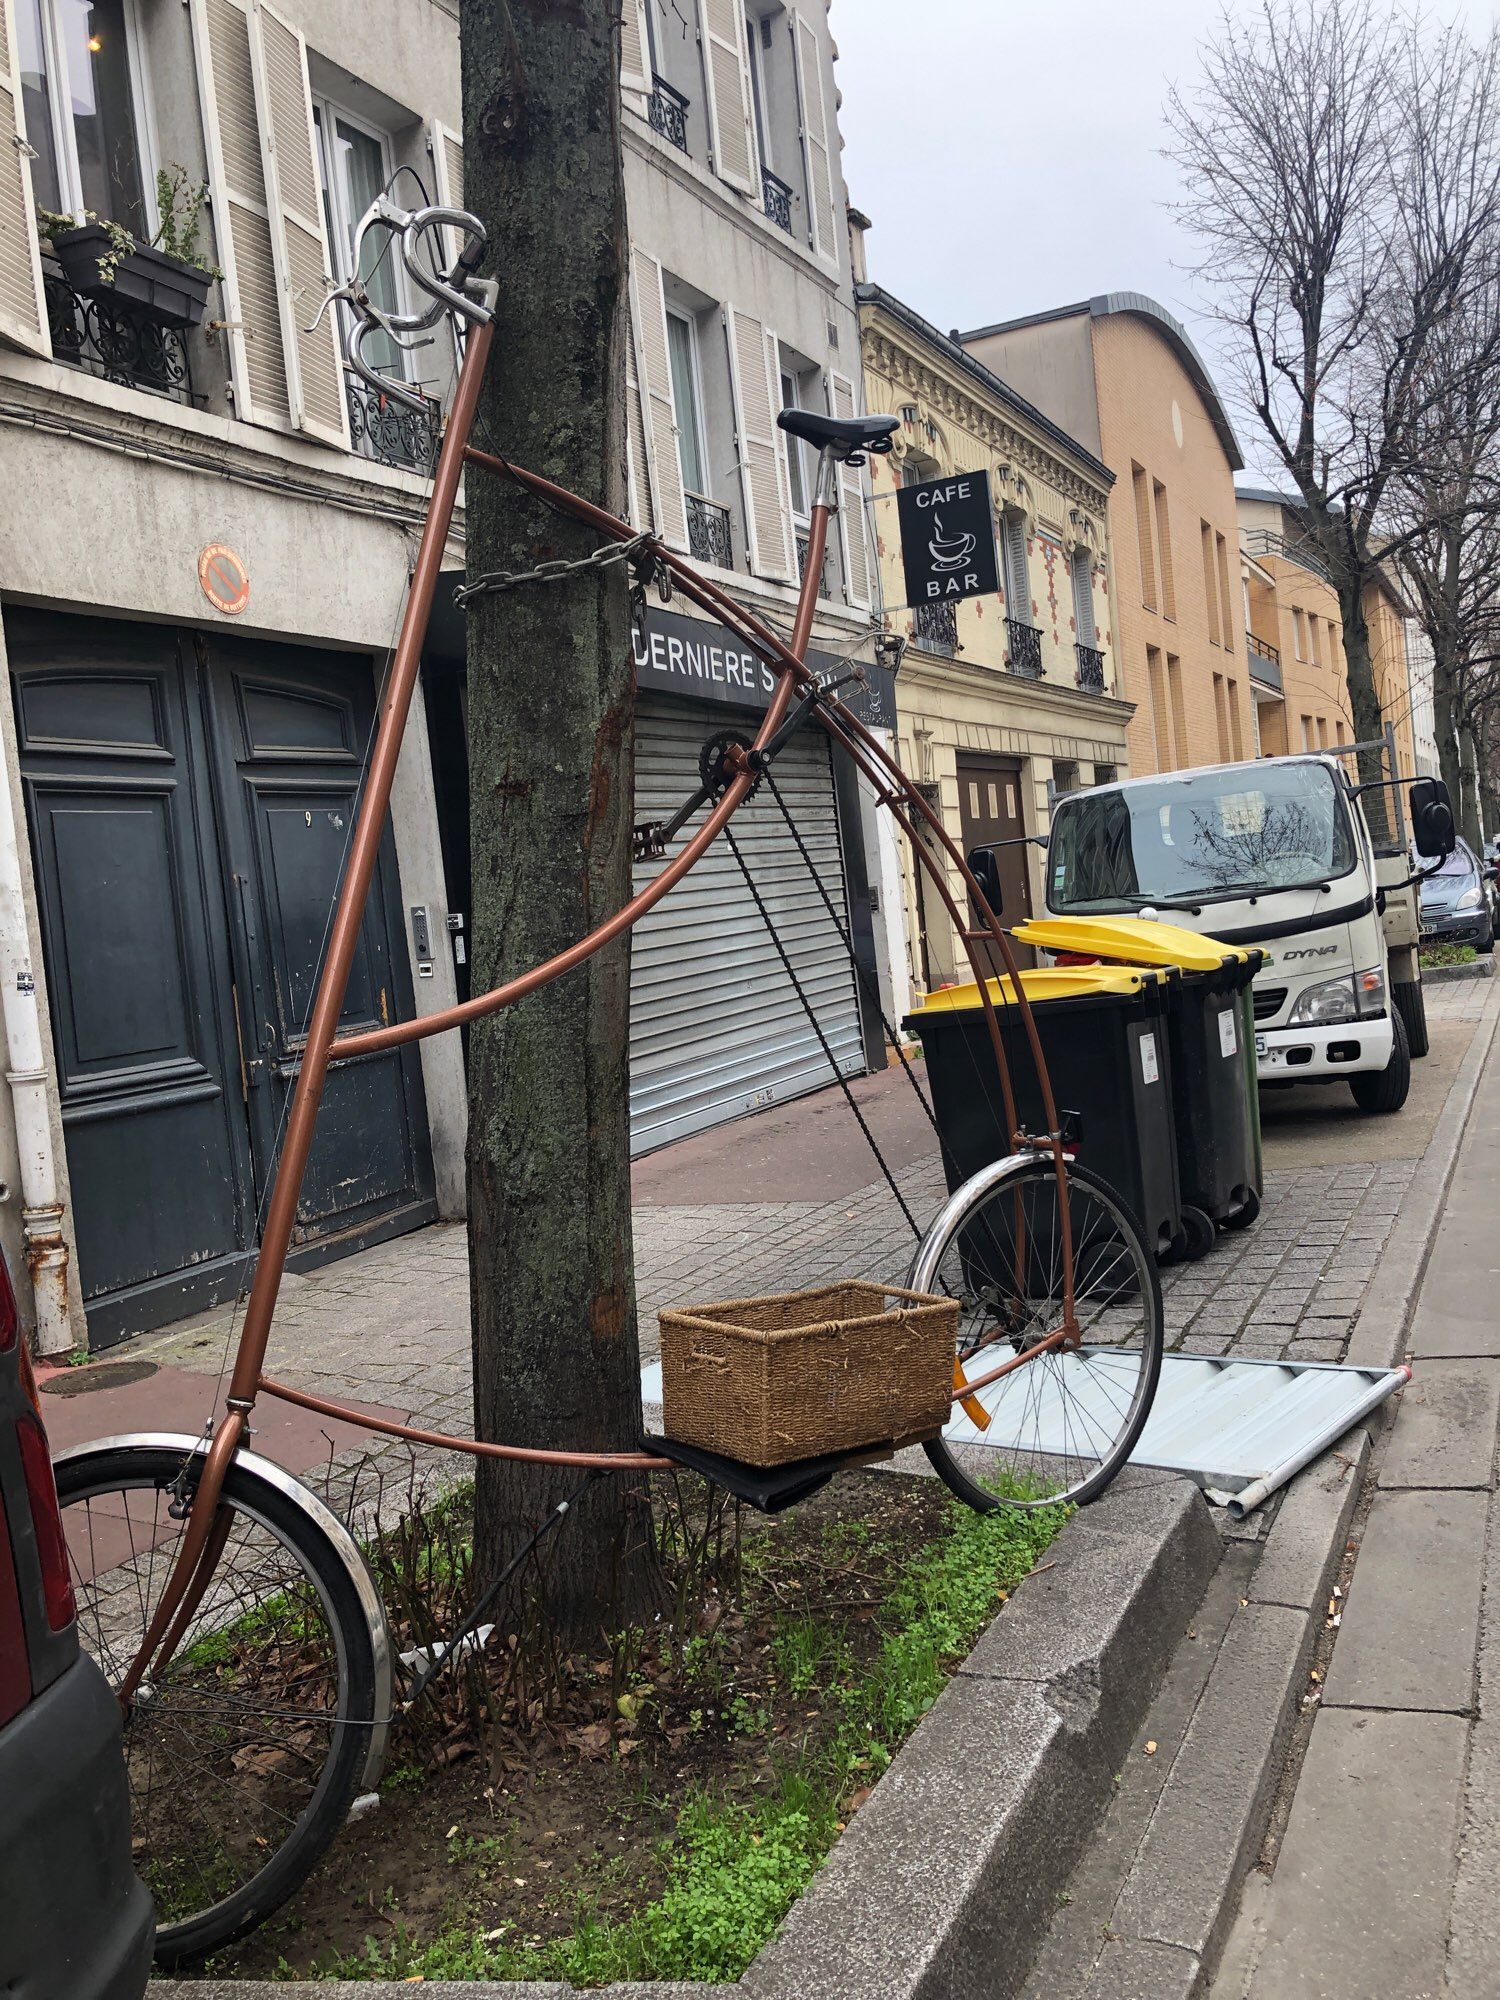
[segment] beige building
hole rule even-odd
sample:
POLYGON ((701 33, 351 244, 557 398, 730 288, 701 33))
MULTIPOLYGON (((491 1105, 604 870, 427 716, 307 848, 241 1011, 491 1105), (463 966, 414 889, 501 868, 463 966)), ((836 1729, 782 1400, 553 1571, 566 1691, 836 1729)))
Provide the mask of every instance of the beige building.
POLYGON ((1180 323, 1151 299, 1135 293, 1117 293, 963 334, 964 348, 1034 402, 1106 465, 1114 476, 1108 524, 1115 551, 1114 642, 1122 695, 1135 707, 1129 734, 1131 768, 1137 775, 1254 755, 1254 708, 1244 634, 1233 474, 1243 463, 1237 440, 1206 368, 1180 323))
MULTIPOLYGON (((1041 852, 1030 840, 1046 831, 1053 794, 1125 774, 1130 707, 1118 688, 1108 513, 1111 474, 1100 460, 969 353, 875 284, 860 283, 858 289, 866 405, 902 416, 892 454, 870 461, 871 514, 885 629, 908 639, 897 687, 897 739, 903 769, 924 787, 963 848, 998 842, 1007 920, 1042 906, 1041 852), (896 514, 898 489, 938 477, 982 470, 989 475, 1000 591, 912 608, 907 603, 896 514)), ((907 861, 906 891, 912 983, 923 990, 968 974, 947 913, 907 861)))
POLYGON ((1354 740, 1342 645, 1342 625, 1337 596, 1318 555, 1299 534, 1294 516, 1277 494, 1242 488, 1239 497, 1240 539, 1250 680, 1255 701, 1259 748, 1264 755, 1337 748, 1354 740))

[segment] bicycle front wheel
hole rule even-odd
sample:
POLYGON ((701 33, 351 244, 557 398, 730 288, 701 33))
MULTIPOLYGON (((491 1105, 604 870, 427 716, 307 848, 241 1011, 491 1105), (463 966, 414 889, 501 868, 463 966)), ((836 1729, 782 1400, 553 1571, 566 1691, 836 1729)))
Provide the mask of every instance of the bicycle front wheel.
POLYGON ((956 1495, 978 1510, 1088 1501, 1098 1497, 1129 1457, 1149 1414, 1159 1375, 1164 1321, 1156 1267, 1137 1222, 1107 1182, 1091 1170, 1072 1164, 1065 1177, 1080 1344, 1064 1348, 1041 1345, 1064 1324, 1062 1196, 1051 1158, 1026 1155, 983 1169, 954 1194, 918 1250, 907 1282, 912 1290, 947 1294, 960 1302, 956 1360, 972 1382, 1005 1365, 1006 1371, 955 1406, 942 1436, 925 1446, 934 1467, 956 1495))
MULTIPOLYGON (((377 1602, 352 1541, 252 1463, 238 1460, 229 1469, 220 1506, 228 1537, 211 1583, 169 1662, 142 1682, 125 1716, 125 1746, 131 1794, 135 1864, 157 1903, 157 1962, 170 1968, 203 1957, 256 1927, 299 1887, 341 1826, 385 1717, 389 1688, 377 1602)), ((55 1467, 84 1645, 117 1689, 134 1659, 175 1560, 201 1459, 188 1460, 185 1446, 141 1442, 66 1453, 55 1467)))

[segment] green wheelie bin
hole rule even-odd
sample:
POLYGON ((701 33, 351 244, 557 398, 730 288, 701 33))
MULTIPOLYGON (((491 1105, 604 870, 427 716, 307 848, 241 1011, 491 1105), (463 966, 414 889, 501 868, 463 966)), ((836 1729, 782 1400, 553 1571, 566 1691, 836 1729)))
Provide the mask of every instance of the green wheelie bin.
POLYGON ((1181 976, 1169 989, 1168 1022, 1178 1166, 1184 1236, 1179 1253, 1189 1259, 1204 1255, 1214 1244, 1217 1229, 1249 1227, 1260 1212, 1263 1179, 1251 985, 1265 954, 1152 919, 1082 916, 1031 920, 1015 928, 1016 939, 1052 954, 1146 968, 1178 967, 1181 976))
MULTIPOLYGON (((1173 1253, 1182 1233, 1173 1120, 1168 1031, 1169 990, 1178 982, 1176 972, 1099 966, 1025 971, 1019 975, 1037 1024, 1058 1111, 1074 1114, 1077 1157, 1106 1179, 1140 1226, 1146 1245, 1161 1259, 1173 1253)), ((977 983, 935 989, 903 1024, 921 1043, 951 1191, 984 1166, 1014 1151, 994 1055, 977 983)), ((1009 979, 991 979, 987 987, 996 1009, 1022 1131, 1039 1136, 1048 1130, 1028 1039, 1009 979)), ((1090 1273, 1080 1268, 1079 1283, 1087 1285, 1090 1273)))

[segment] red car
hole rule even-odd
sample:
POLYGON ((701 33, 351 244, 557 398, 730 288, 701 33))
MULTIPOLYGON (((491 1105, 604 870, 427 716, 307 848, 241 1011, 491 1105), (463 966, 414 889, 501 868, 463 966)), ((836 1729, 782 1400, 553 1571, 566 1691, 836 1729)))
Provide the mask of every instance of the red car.
POLYGON ((0 1257, 0 1992, 10 2000, 139 2000, 147 1988, 156 1928, 150 1898, 132 1867, 130 1810, 119 1707, 98 1668, 79 1648, 69 1563, 47 1444, 8 1273, 0 1257))

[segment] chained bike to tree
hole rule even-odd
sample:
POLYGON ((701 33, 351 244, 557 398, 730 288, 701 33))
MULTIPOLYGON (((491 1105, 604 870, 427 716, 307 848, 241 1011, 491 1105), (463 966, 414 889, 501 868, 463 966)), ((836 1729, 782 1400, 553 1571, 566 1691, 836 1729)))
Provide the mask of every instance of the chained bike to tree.
MULTIPOLYGON (((371 335, 398 342, 450 320, 462 343, 461 364, 329 928, 227 1391, 202 1437, 142 1433, 65 1451, 56 1469, 85 1634, 125 1709, 138 1864, 158 1896, 160 1961, 177 1965, 205 1955, 258 1925, 299 1886, 379 1772, 390 1719, 478 1637, 478 1620, 518 1561, 563 1520, 569 1502, 553 1507, 449 1639, 402 1683, 371 1572, 348 1530, 304 1484, 248 1446, 249 1419, 261 1394, 418 1446, 549 1465, 586 1481, 694 1466, 763 1507, 788 1504, 838 1471, 918 1440, 948 1487, 977 1510, 1094 1499, 1126 1460, 1148 1416, 1161 1360, 1162 1312, 1155 1266, 1136 1221, 1105 1181, 1082 1165, 1051 1091, 1042 1046, 999 912, 927 800, 840 694, 848 679, 821 686, 804 663, 841 467, 890 450, 898 418, 783 411, 779 424, 819 454, 807 554, 790 638, 784 640, 673 549, 470 439, 493 336, 494 283, 480 277, 487 234, 475 216, 447 206, 400 207, 383 193, 360 222, 352 268, 373 232, 429 303, 408 316, 382 315, 357 279, 336 293, 349 317, 348 367, 381 395, 403 404, 412 392, 379 373, 362 351, 371 335), (649 1436, 627 1451, 541 1450, 434 1433, 291 1387, 264 1370, 275 1309, 328 1067, 461 1027, 565 977, 671 894, 762 784, 786 813, 774 766, 802 729, 820 728, 899 826, 972 964, 985 1030, 975 1089, 997 1089, 1010 1151, 955 1187, 916 1247, 905 1290, 957 1306, 939 1388, 948 1416, 919 1436, 767 1470, 649 1436), (655 871, 598 927, 507 984, 436 1013, 341 1036, 338 1027, 461 476, 504 478, 598 533, 598 558, 625 561, 636 588, 674 588, 726 626, 767 664, 775 685, 753 738, 721 732, 704 745, 700 786, 669 821, 635 829, 636 857, 655 871), (1034 1075, 1041 1130, 1022 1129, 1000 1014, 1015 1020, 1034 1075), (1008 976, 987 980, 991 952, 1008 976)), ((473 582, 468 590, 546 580, 534 574, 473 582)), ((862 977, 847 931, 826 891, 825 906, 862 977)), ((811 1004, 783 953, 792 985, 821 1038, 811 1004)))

